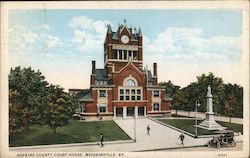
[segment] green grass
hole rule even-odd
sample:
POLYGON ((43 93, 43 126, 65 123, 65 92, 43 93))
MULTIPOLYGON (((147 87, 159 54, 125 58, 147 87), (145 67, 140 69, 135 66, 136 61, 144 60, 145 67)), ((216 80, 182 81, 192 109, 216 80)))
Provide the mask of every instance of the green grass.
POLYGON ((80 122, 76 120, 70 120, 70 123, 68 125, 58 128, 57 127, 57 132, 54 136, 54 134, 52 129, 46 126, 41 126, 37 125, 31 126, 29 131, 25 131, 13 137, 12 141, 10 142, 10 146, 22 146, 43 145, 56 144, 75 143, 94 142, 99 141, 100 133, 103 133, 105 142, 106 141, 123 140, 128 140, 132 138, 130 138, 112 121, 85 122, 80 122))
MULTIPOLYGON (((194 120, 182 119, 161 119, 157 120, 162 122, 170 125, 183 130, 193 134, 195 134, 195 128, 194 126, 195 122, 194 120)), ((216 121, 220 124, 225 127, 236 132, 240 132, 243 133, 243 125, 242 125, 231 123, 216 121)), ((208 135, 213 134, 214 131, 204 130, 206 129, 197 128, 198 135, 208 135)), ((199 121, 198 119, 198 124, 201 123, 200 119, 199 121)))
POLYGON ((241 132, 242 135, 243 133, 243 125, 233 123, 218 121, 216 121, 216 122, 225 127, 227 127, 227 128, 236 132, 241 132))

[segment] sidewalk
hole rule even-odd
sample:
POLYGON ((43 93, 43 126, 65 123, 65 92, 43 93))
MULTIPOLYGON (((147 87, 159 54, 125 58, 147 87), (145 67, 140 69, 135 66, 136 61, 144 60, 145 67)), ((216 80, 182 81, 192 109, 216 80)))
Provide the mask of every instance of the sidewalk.
MULTIPOLYGON (((184 116, 195 117, 195 112, 190 112, 178 110, 177 112, 177 116, 178 115, 184 116)), ((214 116, 215 120, 218 121, 229 122, 230 118, 229 117, 221 116, 214 116)), ((241 118, 233 118, 232 116, 231 121, 232 123, 241 124, 243 124, 243 119, 241 118)), ((197 112, 197 117, 205 119, 205 113, 197 112)), ((171 110, 171 112, 172 114, 176 114, 176 111, 175 110, 171 110)))

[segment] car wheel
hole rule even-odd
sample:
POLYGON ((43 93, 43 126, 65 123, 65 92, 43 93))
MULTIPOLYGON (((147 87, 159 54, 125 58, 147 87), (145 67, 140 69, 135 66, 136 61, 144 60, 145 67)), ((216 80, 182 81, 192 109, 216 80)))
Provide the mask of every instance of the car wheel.
POLYGON ((231 144, 232 147, 235 147, 236 146, 236 142, 233 141, 231 144))
POLYGON ((220 147, 220 143, 221 142, 217 141, 216 146, 219 150, 220 147))

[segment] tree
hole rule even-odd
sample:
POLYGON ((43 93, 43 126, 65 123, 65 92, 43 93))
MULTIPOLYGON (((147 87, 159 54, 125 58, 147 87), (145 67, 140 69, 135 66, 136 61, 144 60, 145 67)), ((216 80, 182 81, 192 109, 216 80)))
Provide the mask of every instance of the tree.
POLYGON ((54 134, 56 134, 56 128, 59 127, 63 126, 67 124, 74 113, 76 108, 78 104, 77 100, 76 100, 68 94, 62 91, 64 90, 58 86, 50 85, 47 90, 46 100, 48 101, 47 104, 47 105, 44 110, 44 123, 54 130, 54 134))
POLYGON ((159 85, 164 86, 165 86, 166 93, 167 97, 169 97, 173 98, 180 89, 180 86, 175 85, 170 81, 166 82, 160 82, 159 85))
POLYGON ((40 112, 38 109, 39 106, 43 106, 41 99, 42 99, 41 95, 43 95, 45 90, 48 83, 45 81, 45 77, 43 76, 39 70, 35 72, 35 71, 31 69, 31 67, 21 69, 21 67, 20 66, 10 70, 9 79, 9 84, 10 110, 10 120, 15 120, 21 122, 25 121, 24 124, 26 129, 29 129, 30 124, 36 124, 39 120, 40 112), (19 95, 16 99, 12 99, 13 95, 13 92, 19 95), (15 115, 15 110, 19 115, 15 115), (11 113, 12 111, 13 113, 12 115, 11 113))
POLYGON ((19 98, 21 97, 19 93, 15 91, 10 90, 9 93, 9 101, 10 99, 9 108, 9 134, 10 142, 15 134, 20 132, 23 131, 24 127, 25 120, 24 120, 22 116, 23 114, 20 110, 21 104, 20 106, 19 98))
POLYGON ((224 105, 225 103, 225 114, 230 117, 229 123, 230 122, 231 124, 231 118, 234 114, 234 110, 235 112, 237 108, 237 103, 238 105, 236 95, 234 93, 230 93, 229 96, 229 98, 225 101, 224 105))
POLYGON ((206 110, 206 99, 207 89, 208 85, 210 85, 212 89, 213 99, 214 111, 218 113, 223 114, 224 112, 223 108, 224 106, 223 98, 224 90, 224 86, 223 81, 221 78, 215 77, 211 71, 208 75, 204 74, 200 75, 202 76, 197 76, 197 81, 192 83, 186 87, 182 88, 180 91, 179 97, 175 98, 175 103, 180 107, 182 106, 179 104, 183 104, 181 109, 188 111, 194 111, 195 107, 195 103, 197 99, 201 104, 201 105, 198 109, 198 111, 205 112, 206 110))
MULTIPOLYGON (((225 106, 224 108, 226 109, 226 101, 228 104, 228 100, 231 100, 233 96, 234 98, 235 96, 235 100, 237 104, 236 105, 236 106, 232 112, 232 116, 237 117, 243 117, 243 87, 239 86, 240 85, 234 84, 234 85, 229 83, 225 85, 224 98, 224 102, 225 106)), ((227 115, 229 113, 224 113, 227 115)), ((226 110, 224 111, 226 112, 226 110)))
POLYGON ((180 91, 180 86, 175 85, 170 81, 166 82, 160 82, 159 85, 164 86, 165 86, 166 94, 167 97, 172 98, 173 98, 173 100, 171 104, 171 109, 175 109, 176 113, 177 116, 177 110, 181 110, 182 109, 180 103, 179 105, 177 101, 177 105, 175 101, 178 100, 182 99, 181 98, 179 91, 180 91))

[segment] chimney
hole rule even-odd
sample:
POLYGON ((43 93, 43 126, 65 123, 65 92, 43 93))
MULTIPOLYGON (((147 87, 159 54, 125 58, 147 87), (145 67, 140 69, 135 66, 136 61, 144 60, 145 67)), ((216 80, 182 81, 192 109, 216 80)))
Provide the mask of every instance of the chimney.
POLYGON ((95 63, 96 65, 95 61, 92 61, 92 74, 93 74, 97 73, 95 72, 96 70, 95 65, 96 67, 95 63))
POLYGON ((153 63, 153 72, 154 76, 157 76, 157 63, 153 63))

